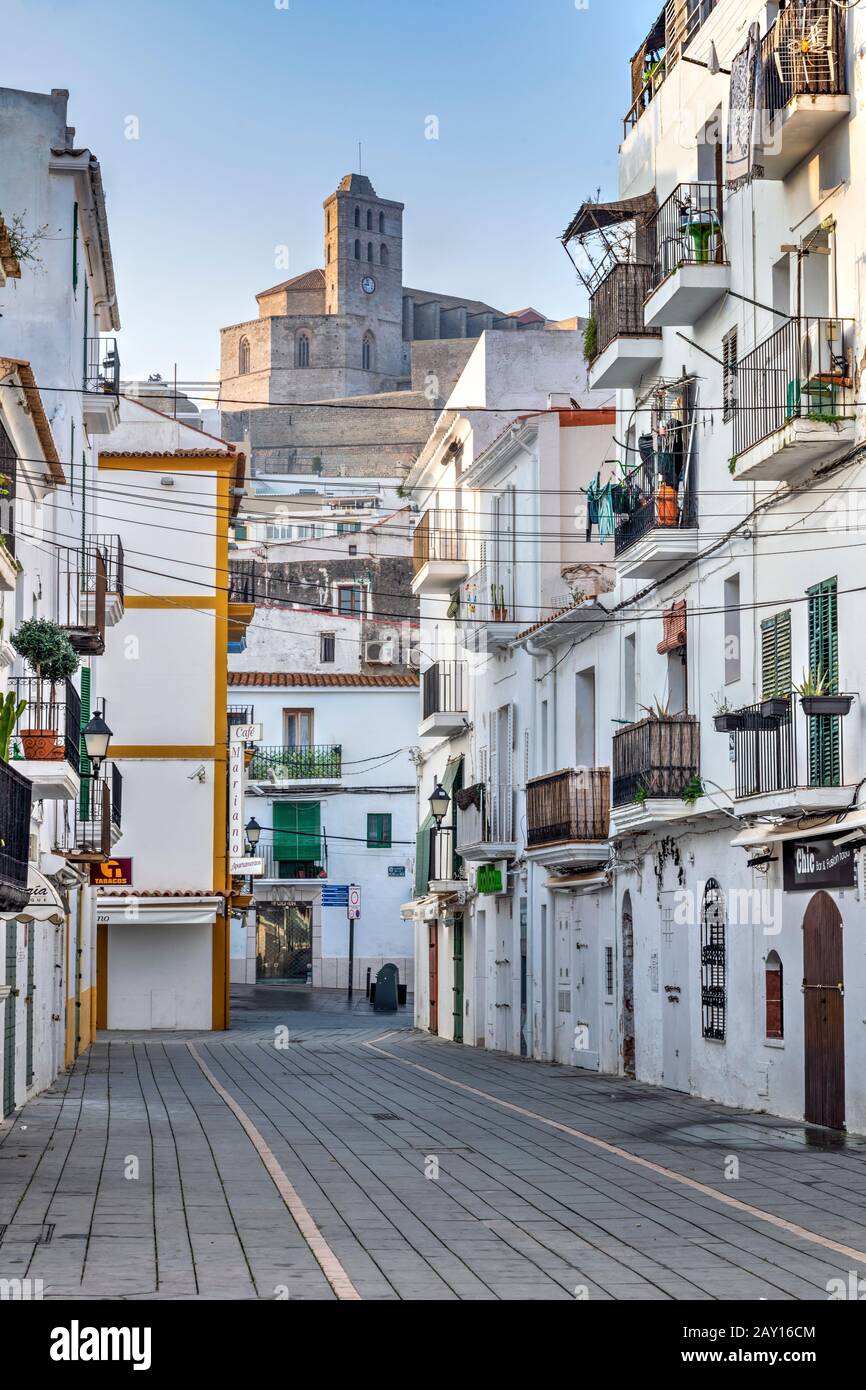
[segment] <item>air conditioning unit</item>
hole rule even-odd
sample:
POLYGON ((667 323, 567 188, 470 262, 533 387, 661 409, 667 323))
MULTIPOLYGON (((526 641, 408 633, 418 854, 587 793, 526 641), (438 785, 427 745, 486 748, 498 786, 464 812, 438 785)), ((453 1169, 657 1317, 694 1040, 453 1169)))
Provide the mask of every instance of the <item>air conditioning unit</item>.
POLYGON ((388 641, 378 641, 366 642, 364 648, 364 659, 366 663, 389 665, 395 662, 395 645, 393 641, 388 641))

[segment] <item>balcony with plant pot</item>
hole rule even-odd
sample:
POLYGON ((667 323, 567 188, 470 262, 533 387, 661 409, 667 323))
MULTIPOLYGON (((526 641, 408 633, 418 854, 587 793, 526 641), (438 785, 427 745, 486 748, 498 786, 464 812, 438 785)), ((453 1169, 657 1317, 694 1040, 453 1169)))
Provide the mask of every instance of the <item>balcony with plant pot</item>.
POLYGON ((256 745, 248 771, 250 794, 265 794, 276 789, 296 791, 316 787, 339 787, 342 783, 342 745, 311 745, 275 746, 256 745))
POLYGON ((497 785, 478 783, 457 791, 454 795, 457 834, 456 853, 462 859, 477 863, 490 863, 514 857, 517 851, 514 818, 514 787, 508 784, 497 785))
POLYGON ((762 134, 761 164, 764 179, 783 179, 807 158, 836 126, 851 114, 852 100, 847 88, 846 6, 835 0, 809 0, 808 5, 789 5, 777 18, 762 41, 763 99, 766 127, 762 134))
POLYGON ((112 433, 119 423, 120 365, 116 339, 112 337, 88 337, 84 345, 84 375, 82 403, 85 423, 90 435, 112 433))
POLYGON ((9 682, 12 701, 8 706, 11 725, 10 758, 32 783, 35 799, 74 799, 79 794, 81 719, 80 698, 71 680, 79 665, 79 660, 65 631, 57 624, 45 619, 30 619, 21 624, 12 637, 12 646, 34 674, 28 677, 14 678, 9 682))
POLYGON ((514 572, 512 565, 494 563, 482 567, 461 585, 459 619, 464 629, 464 644, 470 651, 500 650, 508 647, 516 638, 524 625, 516 619, 514 572))
POLYGON ((700 728, 697 718, 687 713, 670 714, 659 705, 648 716, 619 730, 613 737, 612 800, 610 827, 611 838, 655 830, 672 822, 681 822, 713 810, 701 779, 700 728))
POLYGON ((735 480, 783 482, 795 479, 815 465, 831 461, 854 445, 856 424, 855 377, 855 320, 804 316, 790 319, 738 363, 736 371, 736 399, 733 424, 733 454, 729 468, 735 480))
POLYGON ((422 515, 413 534, 413 568, 412 591, 417 596, 441 596, 451 594, 468 575, 468 568, 465 539, 462 528, 462 515, 459 511, 434 509, 422 515))
POLYGON ((659 208, 648 229, 654 253, 648 294, 644 304, 644 320, 646 328, 685 327, 694 325, 727 294, 730 286, 730 271, 724 235, 722 188, 716 183, 697 182, 680 184, 659 208))
POLYGON ((567 769, 531 778, 527 781, 526 806, 527 839, 526 858, 553 868, 578 868, 607 862, 611 800, 611 773, 609 768, 581 767, 567 769))
POLYGON ((452 737, 465 729, 468 717, 468 664, 464 661, 446 660, 434 663, 421 674, 422 702, 422 720, 419 726, 419 737, 452 737))
POLYGON ((738 710, 722 710, 714 718, 715 729, 731 738, 735 771, 735 804, 739 816, 795 816, 832 813, 851 806, 855 791, 855 784, 846 784, 843 755, 843 725, 855 696, 831 692, 822 677, 808 677, 788 695, 774 696, 738 710))

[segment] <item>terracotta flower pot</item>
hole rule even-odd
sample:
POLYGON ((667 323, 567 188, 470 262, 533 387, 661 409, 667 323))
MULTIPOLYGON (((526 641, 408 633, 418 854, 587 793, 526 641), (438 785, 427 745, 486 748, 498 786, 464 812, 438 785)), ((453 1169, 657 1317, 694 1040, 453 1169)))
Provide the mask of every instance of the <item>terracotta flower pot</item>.
POLYGON ((61 761, 63 757, 63 746, 54 730, 33 729, 19 731, 26 761, 61 761))

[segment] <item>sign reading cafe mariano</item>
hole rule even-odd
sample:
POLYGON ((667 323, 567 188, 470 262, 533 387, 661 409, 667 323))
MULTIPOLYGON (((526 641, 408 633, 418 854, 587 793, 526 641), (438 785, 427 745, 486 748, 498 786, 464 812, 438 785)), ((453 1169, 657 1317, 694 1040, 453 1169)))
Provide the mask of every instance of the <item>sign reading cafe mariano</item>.
POLYGON ((836 845, 832 838, 827 838, 784 844, 783 852, 784 887, 786 891, 809 891, 821 888, 830 889, 841 889, 855 886, 855 848, 851 845, 836 845))

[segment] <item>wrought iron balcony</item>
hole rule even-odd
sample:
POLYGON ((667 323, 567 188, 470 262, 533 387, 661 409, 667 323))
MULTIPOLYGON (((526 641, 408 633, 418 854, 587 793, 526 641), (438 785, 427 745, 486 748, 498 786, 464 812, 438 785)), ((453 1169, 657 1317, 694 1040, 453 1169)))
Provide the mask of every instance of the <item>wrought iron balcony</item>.
POLYGON ((736 478, 782 481, 814 461, 822 461, 852 442, 855 418, 854 367, 855 319, 800 317, 788 321, 737 363, 733 427, 733 444, 736 478))
POLYGON ((613 266, 592 297, 590 313, 596 324, 596 357, 600 356, 614 339, 623 336, 647 336, 658 339, 662 336, 659 330, 645 327, 644 304, 653 286, 653 270, 652 265, 621 261, 613 266))
POLYGON ((0 911, 16 911, 25 906, 29 897, 28 872, 30 821, 33 786, 30 780, 10 764, 0 760, 0 911))
POLYGON ((113 763, 109 770, 104 770, 99 777, 82 780, 80 795, 76 803, 74 835, 74 845, 67 857, 97 858, 109 856, 113 847, 121 833, 122 803, 122 773, 113 763))
MULTIPOLYGON (((121 614, 123 607, 123 567, 122 548, 117 537, 89 537, 80 547, 62 546, 55 547, 56 561, 55 586, 57 622, 65 629, 74 649, 81 655, 100 655, 104 653, 109 588, 108 577, 110 568, 113 584, 121 586, 112 590, 113 608, 118 604, 121 614), (114 541, 114 545, 106 546, 104 540, 114 541)), ((113 611, 112 617, 115 622, 119 613, 113 611)))
POLYGON ((467 575, 466 545, 462 529, 462 518, 459 510, 436 510, 423 513, 413 534, 413 589, 416 594, 451 592, 467 575))
POLYGON ((440 883, 461 882, 466 880, 465 863, 457 851, 454 827, 449 825, 438 828, 434 826, 430 828, 429 875, 429 884, 440 883))
POLYGON ((234 604, 255 605, 257 597, 257 591, 258 567, 255 561, 240 559, 230 558, 228 563, 229 579, 229 603, 234 604))
POLYGON ((228 724, 230 728, 241 725, 249 725, 255 722, 254 715, 254 707, 251 705, 228 705, 228 724))
MULTIPOLYGON (((689 465, 680 458, 679 475, 673 455, 663 456, 650 453, 643 463, 628 472, 614 490, 614 550, 623 577, 657 579, 697 551, 697 489, 689 465)), ((684 449, 688 450, 688 427, 684 425, 684 449)))
POLYGON ((419 728, 421 735, 446 735, 458 732, 464 728, 468 706, 468 668, 466 662, 451 660, 434 663, 421 676, 422 692, 422 722, 419 728))
POLYGON ((480 783, 456 792, 454 797, 457 832, 456 850, 459 855, 477 862, 484 862, 511 856, 515 850, 514 787, 509 784, 494 785, 480 783))
POLYGON ((84 375, 84 388, 86 392, 110 394, 117 397, 120 389, 120 363, 117 347, 117 340, 113 337, 90 337, 85 340, 84 375))
POLYGON ((783 811, 796 807, 815 812, 848 804, 851 791, 844 786, 843 744, 843 719, 836 715, 804 715, 797 696, 791 695, 753 704, 724 716, 725 731, 733 738, 735 765, 735 797, 739 800, 768 798, 768 808, 783 811))
POLYGON ((332 781, 341 779, 342 750, 341 745, 309 745, 305 746, 257 746, 248 774, 253 781, 277 783, 303 780, 312 781, 332 781))
POLYGON ((651 799, 681 799, 689 784, 700 775, 700 729, 696 717, 687 714, 660 717, 648 717, 617 732, 613 737, 613 778, 612 803, 615 808, 631 805, 639 805, 651 799))
POLYGON ((847 116, 852 106, 847 84, 846 7, 835 0, 801 0, 784 8, 762 41, 763 93, 762 167, 765 178, 783 179, 820 144, 830 130, 847 116))
POLYGON ((650 291, 644 308, 646 327, 688 326, 694 323, 728 292, 730 273, 724 236, 722 186, 716 183, 693 182, 678 185, 657 211, 648 226, 648 239, 652 260, 650 291))
POLYGON ((527 845, 529 849, 558 845, 603 842, 608 839, 610 806, 610 768, 568 768, 529 779, 527 786, 527 845))
POLYGON ((320 858, 314 861, 290 861, 275 858, 273 843, 260 844, 257 850, 257 856, 263 858, 263 880, 294 880, 327 879, 327 840, 323 829, 322 833, 320 858))

